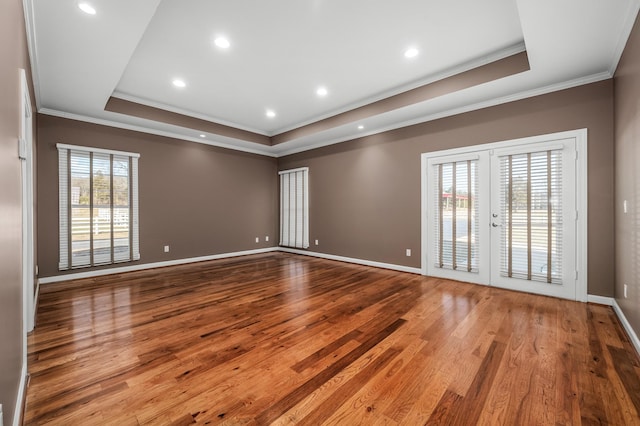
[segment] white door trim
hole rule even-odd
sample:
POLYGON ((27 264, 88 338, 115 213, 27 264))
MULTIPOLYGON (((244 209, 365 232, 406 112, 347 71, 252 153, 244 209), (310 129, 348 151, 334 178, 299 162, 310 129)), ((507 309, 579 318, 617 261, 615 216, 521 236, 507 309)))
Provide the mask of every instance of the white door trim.
POLYGON ((490 150, 515 147, 528 144, 573 138, 576 140, 576 201, 578 212, 578 217, 576 223, 576 267, 577 271, 576 286, 576 301, 587 302, 587 293, 588 273, 587 268, 588 250, 587 246, 588 240, 588 211, 587 196, 588 192, 587 147, 587 129, 581 129, 490 143, 421 154, 421 269, 423 275, 427 275, 427 256, 429 245, 427 238, 428 220, 428 198, 427 165, 428 161, 441 157, 472 153, 483 150, 490 150))
POLYGON ((32 126, 33 122, 31 100, 25 71, 21 69, 20 73, 21 89, 20 104, 21 117, 19 141, 19 156, 21 160, 22 210, 22 252, 23 302, 24 315, 23 315, 25 339, 27 333, 33 330, 34 320, 35 293, 34 288, 35 277, 34 256, 34 235, 33 212, 34 201, 33 150, 33 131, 32 126))

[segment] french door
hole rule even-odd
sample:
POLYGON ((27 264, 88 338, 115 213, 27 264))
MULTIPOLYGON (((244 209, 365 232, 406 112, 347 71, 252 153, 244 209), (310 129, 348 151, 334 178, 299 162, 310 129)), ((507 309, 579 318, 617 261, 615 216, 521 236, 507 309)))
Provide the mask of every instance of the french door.
POLYGON ((430 153, 423 156, 423 173, 425 177, 423 192, 423 213, 425 217, 424 254, 424 272, 428 275, 565 298, 582 300, 587 296, 578 293, 578 258, 577 253, 578 187, 576 179, 577 141, 575 137, 556 138, 551 136, 534 141, 493 144, 487 147, 477 147, 475 151, 430 153))

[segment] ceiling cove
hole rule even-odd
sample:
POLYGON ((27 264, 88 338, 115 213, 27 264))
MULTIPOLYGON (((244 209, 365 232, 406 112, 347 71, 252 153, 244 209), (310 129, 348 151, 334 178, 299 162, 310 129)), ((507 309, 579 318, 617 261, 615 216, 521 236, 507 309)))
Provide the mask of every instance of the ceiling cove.
POLYGON ((38 112, 276 157, 571 87, 612 77, 638 12, 640 0, 566 0, 561 3, 530 0, 462 0, 458 2, 358 0, 342 2, 283 0, 275 4, 253 0, 216 1, 200 0, 82 0, 23 0, 38 112))

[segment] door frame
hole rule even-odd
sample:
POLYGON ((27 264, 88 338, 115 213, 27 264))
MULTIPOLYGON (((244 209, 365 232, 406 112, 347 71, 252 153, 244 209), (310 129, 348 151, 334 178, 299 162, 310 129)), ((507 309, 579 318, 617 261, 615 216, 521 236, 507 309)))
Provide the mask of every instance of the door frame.
POLYGON ((576 204, 577 208, 576 233, 576 245, 575 249, 576 261, 575 301, 587 302, 588 290, 587 286, 588 280, 587 260, 588 254, 588 175, 587 165, 588 161, 587 149, 588 130, 580 129, 509 140, 439 151, 421 153, 421 267, 422 275, 427 275, 429 241, 427 239, 429 207, 428 191, 427 170, 428 160, 436 157, 469 154, 479 151, 518 147, 540 142, 551 142, 555 140, 569 139, 573 138, 576 142, 576 204))
POLYGON ((22 270, 23 292, 23 329, 26 349, 26 335, 34 329, 35 301, 37 291, 35 287, 34 242, 34 173, 33 150, 33 112, 25 69, 20 69, 21 89, 20 104, 20 116, 19 157, 21 161, 22 235, 22 270))

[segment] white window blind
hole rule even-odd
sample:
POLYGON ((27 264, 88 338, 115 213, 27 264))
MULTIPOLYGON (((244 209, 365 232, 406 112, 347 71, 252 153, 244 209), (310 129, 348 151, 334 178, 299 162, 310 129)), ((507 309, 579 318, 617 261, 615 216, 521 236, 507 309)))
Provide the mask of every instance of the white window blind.
POLYGON ((500 156, 500 172, 501 198, 500 203, 501 215, 504 219, 501 235, 500 272, 502 276, 558 284, 562 284, 562 244, 563 240, 562 229, 562 150, 551 150, 547 151, 500 156))
POLYGON ((309 209, 308 186, 308 167, 279 172, 280 178, 280 245, 285 246, 299 248, 308 248, 309 244, 309 217, 308 213, 309 209))
POLYGON ((139 154, 58 144, 59 162, 59 268, 61 270, 139 260, 138 191, 138 162, 139 154))
POLYGON ((472 272, 478 272, 479 229, 478 224, 479 213, 478 204, 478 159, 434 164, 435 177, 434 181, 436 198, 432 200, 432 208, 435 213, 435 238, 433 242, 436 254, 435 267, 440 268, 472 272))

